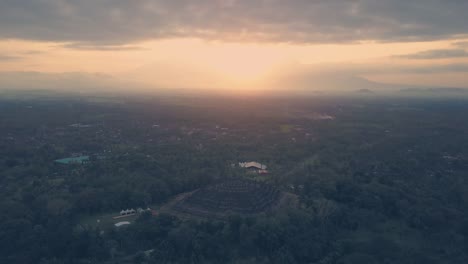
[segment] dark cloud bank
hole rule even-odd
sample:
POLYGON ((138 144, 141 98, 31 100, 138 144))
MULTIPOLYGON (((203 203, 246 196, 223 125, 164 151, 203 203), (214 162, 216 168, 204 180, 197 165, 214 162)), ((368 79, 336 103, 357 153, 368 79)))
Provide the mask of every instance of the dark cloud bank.
POLYGON ((260 0, 254 1, 238 0, 51 0, 1 0, 0 5, 0 38, 12 38, 59 41, 71 41, 92 44, 108 44, 113 45, 148 39, 175 37, 200 37, 208 39, 311 43, 326 43, 349 42, 365 40, 390 41, 406 41, 444 39, 466 35, 468 31, 467 15, 468 11, 468 1, 464 0, 280 0, 260 0))

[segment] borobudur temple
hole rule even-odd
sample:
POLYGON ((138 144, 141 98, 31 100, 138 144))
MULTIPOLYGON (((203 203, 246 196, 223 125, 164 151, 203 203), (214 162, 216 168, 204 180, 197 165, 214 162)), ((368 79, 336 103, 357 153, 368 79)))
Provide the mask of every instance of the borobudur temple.
POLYGON ((234 179, 206 187, 180 197, 171 204, 169 210, 177 214, 195 216, 205 218, 224 218, 231 214, 240 214, 249 215, 256 214, 267 211, 275 206, 281 198, 282 194, 280 191, 269 185, 255 181, 239 179, 234 179))

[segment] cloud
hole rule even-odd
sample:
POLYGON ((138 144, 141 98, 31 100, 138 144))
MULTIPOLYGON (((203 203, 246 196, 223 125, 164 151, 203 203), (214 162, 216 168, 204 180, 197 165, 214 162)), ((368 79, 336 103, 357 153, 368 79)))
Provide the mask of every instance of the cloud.
POLYGON ((468 57, 468 53, 466 50, 462 49, 438 49, 434 50, 429 50, 411 54, 401 55, 395 56, 399 58, 414 59, 437 59, 458 58, 464 58, 468 57))
POLYGON ((61 45, 59 46, 67 49, 84 50, 90 50, 109 51, 123 51, 140 50, 144 50, 144 48, 139 47, 135 46, 119 45, 100 45, 78 42, 73 42, 75 43, 70 43, 61 45))
POLYGON ((331 0, 264 0, 252 1, 230 0, 61 0, 2 0, 0 4, 0 38, 16 38, 20 39, 91 43, 95 45, 114 45, 152 39, 178 37, 196 37, 213 40, 285 42, 308 43, 336 43, 368 40, 385 41, 420 41, 452 38, 468 35, 468 24, 465 17, 468 12, 468 1, 462 0, 331 0))
POLYGON ((446 64, 440 64, 419 66, 397 65, 399 64, 391 65, 383 65, 385 66, 373 65, 375 66, 370 65, 365 69, 361 69, 362 72, 367 73, 380 73, 384 74, 387 73, 391 74, 395 73, 402 74, 433 74, 456 73, 468 73, 468 63, 448 63, 446 64))
POLYGON ((287 76, 298 75, 306 76, 309 75, 318 75, 353 76, 380 75, 388 74, 392 75, 396 74, 400 75, 411 74, 418 74, 425 75, 429 74, 464 73, 468 73, 468 63, 450 63, 434 64, 414 65, 410 65, 403 63, 378 63, 352 64, 340 63, 338 64, 327 64, 308 66, 310 65, 299 65, 291 66, 289 72, 285 70, 279 70, 278 73, 285 72, 289 75, 287 76))
POLYGON ((446 73, 468 73, 468 64, 466 63, 451 63, 449 64, 435 65, 431 66, 409 67, 403 67, 399 69, 403 73, 429 74, 446 73))
POLYGON ((109 75, 98 73, 69 72, 61 73, 22 72, 0 72, 0 90, 12 90, 16 91, 23 90, 47 90, 56 91, 79 92, 121 92, 125 91, 136 92, 143 90, 145 87, 141 85, 122 80, 109 75))
POLYGON ((21 54, 28 55, 37 55, 46 53, 44 51, 34 50, 28 50, 20 53, 23 53, 21 54))
POLYGON ((5 55, 0 54, 0 62, 3 61, 10 61, 19 60, 23 58, 19 56, 5 55))
POLYGON ((459 41, 461 42, 456 42, 452 44, 455 46, 461 48, 468 48, 468 41, 459 41))

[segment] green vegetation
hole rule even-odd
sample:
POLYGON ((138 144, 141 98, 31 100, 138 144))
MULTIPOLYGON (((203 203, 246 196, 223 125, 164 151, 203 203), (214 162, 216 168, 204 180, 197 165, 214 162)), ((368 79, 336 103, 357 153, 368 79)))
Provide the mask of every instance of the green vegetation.
POLYGON ((296 99, 290 103, 275 99, 249 100, 215 98, 129 99, 118 102, 63 99, 5 100, 0 101, 0 251, 0 263, 302 263, 408 263, 468 263, 468 139, 468 103, 462 100, 372 99, 296 99), (156 216, 149 214, 131 217, 131 225, 114 228, 115 216, 123 209, 163 205, 178 195, 230 179, 258 178, 277 189, 298 195, 299 207, 285 207, 274 214, 233 215, 223 220, 180 219, 163 213, 156 216), (269 175, 248 175, 245 170, 232 165, 245 160, 254 160, 268 165, 269 175), (89 157, 89 162, 64 165, 54 161, 77 153, 89 157), (291 106, 287 115, 280 110, 285 103, 291 106), (289 124, 285 134, 280 124, 289 124), (334 118, 310 118, 310 116, 330 116, 334 118), (70 124, 90 124, 83 127, 70 124))
POLYGON ((284 124, 280 126, 280 129, 282 133, 290 133, 292 131, 293 127, 292 125, 290 125, 284 124))

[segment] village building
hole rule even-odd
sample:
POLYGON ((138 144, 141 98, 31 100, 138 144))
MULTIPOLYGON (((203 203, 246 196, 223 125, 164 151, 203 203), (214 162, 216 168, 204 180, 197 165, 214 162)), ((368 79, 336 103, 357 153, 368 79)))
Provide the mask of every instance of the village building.
POLYGON ((151 212, 152 210, 148 207, 147 209, 139 208, 138 207, 136 211, 139 215, 140 214, 147 212, 151 212))
POLYGON ((90 158, 89 156, 75 156, 77 157, 73 157, 61 159, 55 160, 56 163, 69 165, 70 164, 83 164, 89 162, 90 158))
POLYGON ((127 209, 125 210, 121 210, 120 213, 121 216, 128 215, 132 215, 136 213, 137 212, 133 209, 127 209))
POLYGON ((113 224, 117 227, 120 227, 126 225, 130 225, 131 223, 127 221, 122 221, 124 222, 120 222, 113 224))
POLYGON ((262 174, 266 174, 268 173, 266 165, 256 162, 240 162, 239 165, 242 168, 244 168, 251 172, 262 174))
POLYGON ((132 208, 132 209, 121 210, 120 212, 120 216, 133 215, 139 213, 137 214, 141 214, 147 211, 151 212, 152 210, 149 208, 145 209, 141 208, 137 208, 136 210, 132 208))

